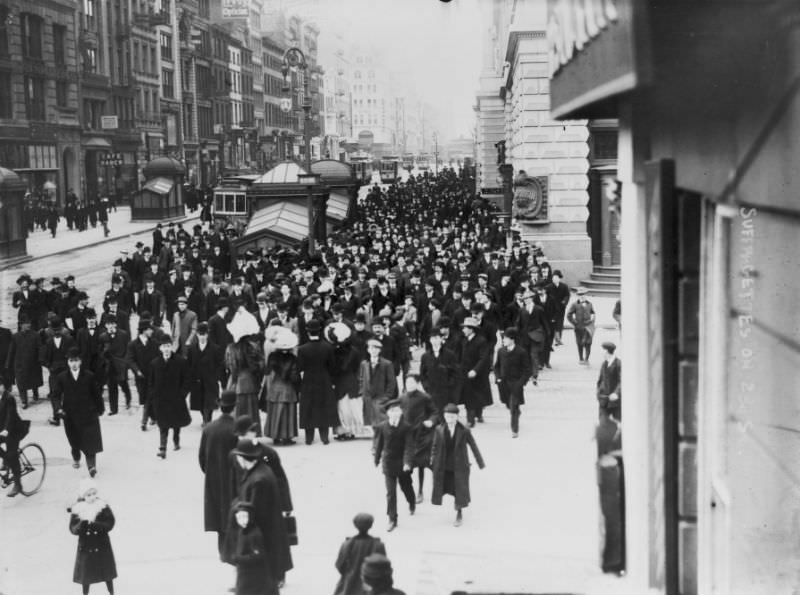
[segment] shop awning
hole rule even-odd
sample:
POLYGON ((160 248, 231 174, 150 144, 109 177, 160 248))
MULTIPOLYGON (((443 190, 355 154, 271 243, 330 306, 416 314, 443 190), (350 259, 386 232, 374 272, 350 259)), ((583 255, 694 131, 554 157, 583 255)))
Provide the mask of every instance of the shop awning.
POLYGON ((348 197, 344 195, 332 192, 331 192, 327 203, 326 216, 337 221, 342 221, 347 218, 350 202, 348 197))
POLYGON ((142 189, 148 190, 157 194, 165 195, 169 194, 174 184, 172 179, 164 177, 156 177, 146 182, 142 189))
POLYGON ((86 148, 97 149, 112 149, 111 144, 105 139, 101 137, 92 137, 82 143, 82 146, 86 148))
POLYGON ((308 235, 308 216, 306 208, 302 205, 290 202, 280 202, 266 207, 255 212, 249 222, 242 239, 260 232, 270 235, 274 234, 295 241, 300 241, 308 235))

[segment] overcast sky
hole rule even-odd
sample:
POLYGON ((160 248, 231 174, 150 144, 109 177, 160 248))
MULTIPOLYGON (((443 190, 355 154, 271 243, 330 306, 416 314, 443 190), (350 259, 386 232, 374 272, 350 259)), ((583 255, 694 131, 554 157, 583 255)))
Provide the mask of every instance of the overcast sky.
POLYGON ((452 115, 451 129, 458 135, 470 136, 474 128, 474 115, 473 108, 481 66, 481 58, 490 0, 456 0, 446 3, 436 0, 265 0, 280 3, 294 12, 314 19, 322 31, 337 31, 347 38, 372 43, 382 48, 393 69, 407 71, 405 75, 417 89, 417 96, 441 108, 444 113, 452 115))

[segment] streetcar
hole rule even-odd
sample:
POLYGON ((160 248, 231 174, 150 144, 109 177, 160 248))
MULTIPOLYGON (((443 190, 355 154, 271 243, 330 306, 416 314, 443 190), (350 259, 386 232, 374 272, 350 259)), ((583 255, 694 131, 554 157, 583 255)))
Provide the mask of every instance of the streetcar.
POLYGON ((364 185, 370 183, 372 177, 373 169, 372 161, 368 154, 355 154, 350 157, 350 163, 354 170, 357 180, 364 185))
POLYGON ((400 158, 396 156, 385 156, 380 159, 379 166, 379 171, 382 183, 389 184, 396 182, 400 176, 400 158))
POLYGON ((426 171, 430 168, 430 156, 426 153, 422 153, 417 156, 417 167, 419 170, 426 171))
POLYGON ((413 153, 404 153, 402 157, 402 162, 403 168, 410 172, 414 169, 415 164, 414 155, 413 153))

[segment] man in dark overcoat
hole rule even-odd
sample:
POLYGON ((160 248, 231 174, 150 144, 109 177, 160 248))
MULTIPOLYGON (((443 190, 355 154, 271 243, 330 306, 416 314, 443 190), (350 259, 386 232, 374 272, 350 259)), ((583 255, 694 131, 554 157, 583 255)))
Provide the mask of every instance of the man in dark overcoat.
POLYGON ((187 426, 192 422, 186 402, 186 398, 189 391, 189 372, 187 360, 179 354, 173 352, 172 338, 163 332, 158 339, 161 355, 151 363, 148 387, 148 397, 153 404, 153 410, 159 428, 160 438, 160 444, 157 456, 163 459, 166 457, 166 446, 169 430, 172 429, 174 450, 180 450, 180 428, 187 426))
POLYGON ((439 413, 431 397, 420 389, 419 384, 420 376, 415 373, 410 373, 406 380, 406 392, 399 398, 403 411, 403 420, 411 426, 413 445, 412 468, 416 468, 418 472, 418 489, 416 502, 421 504, 423 497, 424 469, 430 466, 430 454, 433 437, 433 428, 438 420, 439 413))
POLYGON ((42 347, 40 353, 40 362, 42 366, 48 368, 50 373, 49 380, 49 386, 51 398, 52 412, 52 417, 48 420, 51 425, 60 425, 60 418, 56 414, 57 410, 55 401, 52 398, 55 380, 60 373, 67 370, 67 353, 74 344, 74 342, 68 331, 65 330, 60 319, 56 317, 51 320, 50 325, 51 334, 42 347))
MULTIPOLYGON (((281 502, 277 479, 265 461, 258 440, 250 438, 239 438, 236 448, 232 451, 236 457, 237 463, 243 471, 240 475, 237 487, 237 501, 248 502, 254 507, 254 523, 260 530, 264 540, 264 549, 267 553, 267 563, 261 567, 273 587, 263 595, 278 595, 278 581, 292 567, 285 553, 289 550, 286 528, 281 512, 281 502)), ((225 548, 225 559, 231 559, 228 555, 230 539, 225 548)))
POLYGON ((102 357, 101 329, 98 328, 98 319, 95 310, 88 308, 85 313, 86 326, 77 331, 75 338, 75 343, 81 354, 82 368, 95 374, 95 379, 101 386, 105 381, 105 361, 102 357))
POLYGON ((509 326, 504 332, 503 339, 503 347, 499 350, 495 364, 494 371, 500 399, 508 408, 511 414, 511 423, 512 437, 517 438, 519 430, 520 404, 524 404, 524 387, 531 375, 530 358, 526 351, 517 344, 519 337, 517 329, 509 326))
POLYGON ((491 404, 491 387, 489 381, 489 374, 491 366, 492 353, 485 338, 477 333, 480 324, 475 318, 467 317, 462 324, 462 331, 464 338, 461 347, 460 376, 460 386, 461 392, 460 403, 464 405, 467 411, 467 417, 470 428, 474 426, 476 419, 482 419, 482 411, 484 406, 491 404))
POLYGON ((218 533, 218 548, 222 556, 231 502, 234 496, 232 479, 233 473, 229 457, 237 442, 234 420, 231 414, 236 404, 236 390, 224 390, 220 399, 221 414, 217 419, 206 425, 202 432, 198 454, 200 467, 205 475, 204 484, 204 531, 218 533))
POLYGON ((523 294, 523 306, 519 311, 514 326, 518 329, 523 348, 528 352, 531 359, 531 367, 533 384, 537 385, 541 360, 546 338, 549 332, 549 324, 543 308, 535 302, 535 294, 529 291, 523 294))
POLYGON ((420 380, 423 388, 432 398, 440 416, 445 405, 457 399, 458 391, 459 363, 454 353, 443 346, 442 329, 437 327, 431 330, 429 338, 430 348, 422 356, 420 363, 420 380))
POLYGON ((161 327, 166 310, 165 299, 163 293, 156 288, 155 278, 151 273, 146 273, 144 280, 144 284, 145 288, 139 292, 136 309, 140 316, 145 312, 149 312, 151 320, 156 327, 161 327))
POLYGON ((431 464, 433 471, 433 481, 432 504, 441 506, 444 493, 454 496, 457 514, 454 525, 458 527, 463 523, 462 510, 470 504, 469 478, 470 468, 467 447, 471 450, 477 464, 482 470, 485 465, 476 443, 469 429, 458 421, 458 407, 454 404, 448 404, 444 411, 445 422, 436 427, 431 454, 431 464))
POLYGON ((125 399, 126 409, 130 409, 131 403, 131 394, 128 381, 126 355, 128 345, 130 341, 130 335, 124 330, 118 327, 118 321, 116 317, 109 316, 105 318, 105 332, 101 334, 100 340, 102 345, 102 356, 106 363, 106 377, 108 389, 110 416, 117 415, 119 404, 119 388, 122 388, 125 399))
POLYGON ((221 349, 209 340, 209 332, 208 323, 202 322, 198 324, 197 341, 189 348, 188 359, 191 380, 190 409, 202 412, 203 426, 211 421, 212 413, 216 408, 220 393, 220 383, 224 381, 224 355, 221 349))
POLYGON ((127 365, 133 373, 140 404, 142 408, 141 425, 141 430, 146 432, 148 419, 154 424, 155 418, 151 400, 148 395, 148 382, 151 364, 160 356, 159 346, 153 337, 155 330, 150 320, 140 319, 138 325, 138 334, 136 339, 131 340, 128 344, 125 357, 127 365))
POLYGON ((557 322, 560 315, 560 305, 549 295, 546 282, 542 281, 537 284, 536 289, 537 295, 536 300, 536 304, 542 308, 546 319, 544 344, 541 351, 541 364, 546 368, 551 368, 550 360, 550 356, 553 350, 553 345, 555 337, 557 322))
POLYGON ((601 345, 605 353, 605 360, 601 366, 597 383, 597 396, 600 418, 613 414, 616 420, 621 421, 621 362, 616 355, 616 345, 612 342, 605 342, 601 345))
POLYGON ((364 424, 374 427, 385 419, 384 407, 394 396, 397 390, 397 381, 392 362, 381 356, 382 342, 374 337, 367 341, 368 358, 361 363, 359 375, 359 396, 363 399, 364 415, 364 424))
POLYGON ((414 515, 416 504, 411 477, 414 449, 414 438, 411 425, 403 420, 403 410, 400 399, 389 401, 386 406, 387 419, 376 427, 373 442, 373 455, 375 467, 382 463, 382 469, 385 479, 387 503, 387 513, 389 520, 387 531, 392 532, 397 526, 398 515, 397 510, 397 488, 398 482, 408 504, 410 514, 414 515))
POLYGON ((105 412, 100 385, 91 371, 83 369, 80 352, 77 347, 71 347, 66 356, 68 369, 57 374, 53 384, 51 399, 58 418, 63 419, 66 436, 70 445, 74 468, 79 468, 81 452, 84 454, 90 476, 94 477, 96 473, 96 454, 103 451, 103 445, 99 417, 105 412))
POLYGON ((12 342, 5 361, 5 367, 15 379, 23 410, 28 404, 28 390, 31 389, 33 393, 33 400, 37 402, 39 397, 38 390, 43 384, 42 369, 39 359, 40 355, 40 335, 32 329, 30 319, 25 315, 20 320, 20 330, 12 336, 12 342))
POLYGON ((329 429, 339 425, 337 409, 338 404, 333 386, 332 376, 335 370, 335 351, 332 345, 320 339, 321 323, 313 318, 306 326, 309 341, 298 348, 297 363, 301 377, 300 398, 300 427, 304 429, 306 445, 313 442, 315 428, 318 429, 323 444, 329 444, 329 429))

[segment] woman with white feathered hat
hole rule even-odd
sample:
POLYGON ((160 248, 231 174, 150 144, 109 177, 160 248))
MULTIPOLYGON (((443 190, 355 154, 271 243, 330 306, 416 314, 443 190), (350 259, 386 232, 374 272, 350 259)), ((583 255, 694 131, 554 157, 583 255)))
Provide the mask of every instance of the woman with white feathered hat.
POLYGON ((258 404, 259 390, 262 382, 264 366, 264 356, 261 341, 261 329, 256 318, 245 309, 243 300, 234 298, 234 305, 236 311, 231 322, 227 325, 233 341, 226 349, 225 358, 226 366, 230 373, 227 389, 236 390, 237 400, 234 417, 248 415, 255 421, 259 421, 260 417, 258 404))
POLYGON ((266 355, 265 383, 266 401, 266 420, 264 426, 264 435, 272 439, 274 444, 293 444, 298 432, 298 394, 300 379, 295 351, 298 344, 298 336, 290 330, 278 324, 274 324, 266 329, 265 351, 266 355))
POLYGON ((80 482, 77 502, 69 509, 70 515, 69 529, 71 533, 78 536, 78 545, 73 577, 74 582, 82 585, 82 594, 89 594, 91 584, 104 582, 110 594, 114 593, 113 580, 118 576, 115 561, 108 533, 113 529, 115 522, 113 512, 106 502, 99 498, 96 482, 88 477, 80 482))

